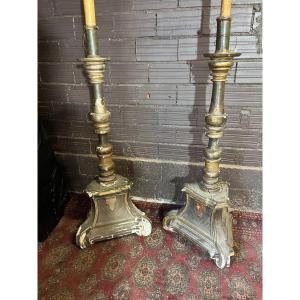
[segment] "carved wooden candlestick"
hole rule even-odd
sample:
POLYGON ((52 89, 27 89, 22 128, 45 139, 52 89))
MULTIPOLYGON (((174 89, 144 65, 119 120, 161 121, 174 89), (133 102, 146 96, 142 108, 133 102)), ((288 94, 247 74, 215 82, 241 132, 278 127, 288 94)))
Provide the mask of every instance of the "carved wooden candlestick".
POLYGON ((128 196, 128 192, 132 184, 125 178, 114 173, 114 164, 112 158, 112 146, 108 141, 110 113, 107 109, 105 105, 102 85, 104 80, 105 64, 109 59, 101 57, 97 54, 96 23, 95 19, 94 0, 84 0, 84 5, 86 25, 85 29, 86 33, 88 50, 87 57, 82 59, 89 82, 93 88, 93 94, 95 101, 94 110, 89 114, 94 124, 95 132, 99 138, 99 144, 95 150, 99 159, 98 167, 99 169, 99 175, 87 187, 85 191, 92 200, 91 209, 85 222, 80 226, 76 235, 76 243, 81 248, 85 248, 90 244, 95 242, 114 238, 135 233, 139 235, 148 236, 151 232, 151 223, 144 213, 137 209, 128 196))
POLYGON ((222 0, 221 16, 217 20, 216 52, 212 54, 205 54, 203 55, 210 58, 209 65, 212 75, 213 88, 211 102, 209 110, 205 117, 206 127, 207 131, 205 135, 209 137, 208 146, 204 151, 204 158, 205 164, 203 178, 200 183, 186 184, 183 189, 186 194, 186 203, 184 207, 178 211, 170 211, 165 217, 163 222, 165 230, 174 231, 184 236, 209 252, 211 258, 215 260, 216 264, 220 269, 230 265, 230 258, 234 253, 233 249, 232 226, 232 218, 229 211, 228 184, 219 180, 221 153, 221 149, 219 146, 219 140, 223 135, 223 130, 227 115, 224 112, 224 93, 225 83, 228 73, 234 64, 233 57, 241 55, 229 51, 230 32, 231 22, 230 12, 231 4, 231 0, 222 0))

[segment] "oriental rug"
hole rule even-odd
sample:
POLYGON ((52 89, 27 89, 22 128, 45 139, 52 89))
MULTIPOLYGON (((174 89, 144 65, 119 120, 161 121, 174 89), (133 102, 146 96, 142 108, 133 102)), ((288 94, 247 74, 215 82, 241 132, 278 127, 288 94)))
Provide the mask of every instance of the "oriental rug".
POLYGON ((205 252, 177 235, 163 230, 161 223, 162 215, 175 206, 135 202, 138 207, 147 213, 153 221, 153 230, 151 235, 147 237, 140 237, 133 235, 108 241, 97 243, 85 250, 81 250, 75 245, 74 238, 78 227, 85 218, 89 207, 90 200, 82 195, 73 194, 65 210, 64 216, 46 241, 38 245, 38 300, 69 300, 73 299, 92 300, 124 299, 147 300, 171 299, 194 300, 251 300, 262 299, 262 218, 260 214, 241 212, 233 212, 235 255, 232 259, 230 268, 219 270, 205 252))

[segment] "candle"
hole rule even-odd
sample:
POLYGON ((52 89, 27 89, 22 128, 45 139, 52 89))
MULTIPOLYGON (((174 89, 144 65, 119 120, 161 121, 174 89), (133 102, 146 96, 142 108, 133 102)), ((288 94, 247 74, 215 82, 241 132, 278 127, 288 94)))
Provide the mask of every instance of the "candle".
POLYGON ((230 17, 231 15, 231 0, 222 0, 221 9, 221 17, 230 17))
POLYGON ((83 0, 84 4, 85 22, 86 26, 91 27, 97 26, 96 25, 95 10, 94 4, 94 0, 83 0))

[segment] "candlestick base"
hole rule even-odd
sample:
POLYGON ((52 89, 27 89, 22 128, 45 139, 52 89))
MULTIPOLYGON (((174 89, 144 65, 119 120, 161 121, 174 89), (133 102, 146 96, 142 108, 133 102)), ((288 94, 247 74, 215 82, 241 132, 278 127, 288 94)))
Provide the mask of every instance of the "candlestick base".
POLYGON ((163 226, 166 230, 178 233, 202 248, 209 252, 210 256, 215 262, 218 267, 222 270, 225 266, 229 267, 230 263, 230 258, 234 253, 233 248, 232 225, 232 217, 229 208, 228 187, 227 183, 219 183, 219 190, 211 192, 206 190, 198 184, 186 184, 182 191, 186 192, 186 204, 182 209, 170 211, 165 217, 163 221, 163 226))
POLYGON ((148 236, 151 232, 152 227, 150 221, 143 212, 136 208, 136 207, 128 196, 128 192, 132 184, 125 178, 119 175, 116 175, 116 179, 112 184, 100 183, 96 180, 92 181, 88 186, 85 191, 93 201, 87 219, 79 228, 76 235, 76 244, 82 249, 97 242, 120 237, 131 234, 136 234, 140 236, 148 236))

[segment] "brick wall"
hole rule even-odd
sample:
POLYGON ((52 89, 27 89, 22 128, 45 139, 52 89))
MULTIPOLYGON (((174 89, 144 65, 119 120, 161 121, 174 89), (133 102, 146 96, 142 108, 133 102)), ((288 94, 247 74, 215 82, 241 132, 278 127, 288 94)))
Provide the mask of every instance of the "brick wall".
MULTIPOLYGON (((182 201, 181 187, 183 183, 199 179, 203 158, 202 151, 207 142, 204 133, 204 116, 209 104, 211 93, 208 65, 203 56, 205 52, 214 51, 216 24, 215 18, 219 15, 219 0, 95 0, 99 30, 100 54, 112 58, 107 67, 105 86, 106 103, 112 113, 110 138, 113 145, 117 171, 135 181, 132 195, 154 200, 182 201)), ((84 56, 81 0, 39 0, 39 116, 44 121, 53 148, 70 181, 72 191, 80 191, 97 172, 95 152, 97 138, 88 119, 91 101, 87 82, 78 59, 84 56)), ((261 211, 262 118, 261 0, 235 0, 232 9, 232 30, 231 47, 242 54, 231 71, 226 88, 225 109, 229 115, 224 137, 221 142, 223 149, 223 159, 222 178, 231 182, 231 198, 234 208, 261 211)))

